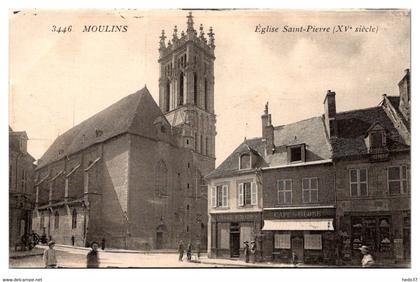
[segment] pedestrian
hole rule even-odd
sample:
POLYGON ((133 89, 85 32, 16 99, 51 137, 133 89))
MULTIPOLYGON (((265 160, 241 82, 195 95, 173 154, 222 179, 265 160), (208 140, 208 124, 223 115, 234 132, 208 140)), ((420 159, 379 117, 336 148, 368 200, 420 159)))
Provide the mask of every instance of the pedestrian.
POLYGON ((248 243, 249 243, 248 241, 244 241, 244 252, 245 262, 248 263, 249 261, 250 250, 249 247, 248 243))
POLYGON ((98 250, 99 244, 96 242, 92 242, 91 246, 91 250, 89 252, 86 257, 86 260, 87 268, 99 268, 100 261, 99 258, 98 250))
POLYGON ((55 243, 54 241, 49 241, 48 244, 48 249, 45 250, 43 255, 44 265, 45 263, 45 268, 56 268, 57 266, 56 250, 54 249, 55 243))
POLYGON ((179 261, 182 261, 183 259, 184 251, 184 247, 182 239, 181 241, 180 239, 178 247, 179 257, 179 261))
POLYGON ((363 256, 362 260, 361 261, 362 267, 371 267, 373 266, 375 262, 372 255, 371 255, 368 247, 364 245, 362 245, 359 249, 361 252, 363 256))
POLYGON ((101 249, 104 250, 105 248, 105 238, 102 238, 101 245, 101 249))
POLYGON ((254 263, 256 262, 256 252, 257 246, 256 248, 256 243, 255 241, 251 241, 250 254, 251 252, 251 262, 254 263))
POLYGON ((297 265, 298 261, 298 257, 294 251, 292 251, 292 263, 295 267, 297 265))
POLYGON ((191 261, 192 255, 192 245, 190 241, 187 246, 187 261, 191 261))
POLYGON ((73 247, 75 243, 75 239, 74 234, 71 238, 72 245, 73 247))
POLYGON ((200 259, 201 251, 201 244, 199 243, 197 243, 197 259, 199 260, 200 259))

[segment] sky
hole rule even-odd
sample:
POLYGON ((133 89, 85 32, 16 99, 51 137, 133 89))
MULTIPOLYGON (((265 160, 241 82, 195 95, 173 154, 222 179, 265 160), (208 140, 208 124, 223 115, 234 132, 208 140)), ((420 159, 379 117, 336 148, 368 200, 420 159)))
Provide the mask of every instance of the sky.
MULTIPOLYGON (((195 27, 202 23, 206 32, 211 25, 215 34, 215 112, 217 117, 216 156, 216 165, 221 163, 244 139, 261 136, 261 115, 268 100, 274 126, 286 124, 315 116, 322 115, 325 93, 330 89, 336 92, 337 112, 375 106, 380 103, 383 94, 398 95, 397 84, 404 75, 404 70, 410 67, 410 15, 408 11, 362 10, 261 10, 193 11, 195 27), (280 32, 284 26, 297 27, 310 25, 316 27, 352 26, 353 31, 345 33, 281 32, 262 33, 255 32, 257 25, 279 27, 280 32), (377 32, 365 33, 353 32, 359 25, 377 28, 377 32)), ((29 137, 28 150, 36 159, 40 158, 57 136, 115 102, 147 85, 153 97, 158 101, 158 80, 159 71, 158 58, 159 36, 163 28, 170 38, 175 24, 179 31, 186 30, 186 10, 127 10, 24 10, 16 14, 10 13, 9 62, 9 124, 15 130, 26 130, 29 137), (128 25, 128 31, 123 33, 82 33, 83 25, 128 25), (53 26, 72 26, 72 32, 60 33, 52 32, 53 26)))

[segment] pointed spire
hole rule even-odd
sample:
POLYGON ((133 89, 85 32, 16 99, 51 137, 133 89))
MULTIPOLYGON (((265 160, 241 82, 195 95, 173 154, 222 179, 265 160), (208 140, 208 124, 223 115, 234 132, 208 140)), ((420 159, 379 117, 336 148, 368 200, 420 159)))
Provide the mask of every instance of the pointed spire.
POLYGON ((167 37, 165 36, 165 32, 163 29, 160 37, 160 49, 162 49, 166 47, 165 44, 165 40, 167 37))
POLYGON ((188 34, 193 33, 194 33, 195 29, 194 31, 193 23, 194 25, 193 19, 192 12, 189 12, 189 15, 187 17, 188 21, 187 19, 187 32, 188 34))
POLYGON ((268 100, 265 105, 265 107, 264 114, 267 115, 268 113, 268 103, 269 105, 268 100))
POLYGON ((200 24, 200 29, 199 27, 200 33, 200 39, 205 40, 203 28, 203 26, 204 25, 200 24))
POLYGON ((212 26, 211 28, 210 26, 209 33, 207 33, 207 34, 209 38, 209 46, 213 49, 215 48, 214 39, 215 41, 214 36, 215 34, 213 32, 212 26))
POLYGON ((177 26, 175 24, 173 33, 173 37, 172 41, 175 42, 178 38, 177 32, 178 32, 177 26))
POLYGON ((168 48, 172 46, 171 40, 168 40, 168 45, 167 43, 168 48))

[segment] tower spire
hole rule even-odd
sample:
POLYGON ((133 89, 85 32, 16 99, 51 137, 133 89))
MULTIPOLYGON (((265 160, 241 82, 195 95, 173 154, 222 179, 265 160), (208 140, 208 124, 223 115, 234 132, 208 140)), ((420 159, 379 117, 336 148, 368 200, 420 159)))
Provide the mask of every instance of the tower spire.
POLYGON ((189 12, 188 16, 187 17, 188 21, 187 19, 187 33, 190 34, 190 33, 194 34, 195 32, 193 25, 194 24, 193 19, 192 12, 189 12))
POLYGON ((177 27, 175 24, 173 33, 173 37, 172 41, 175 42, 177 41, 178 37, 177 33, 178 31, 177 27))
POLYGON ((160 49, 162 49, 166 47, 165 43, 165 39, 168 37, 165 36, 165 32, 166 31, 162 30, 160 38, 160 49))
POLYGON ((207 33, 209 37, 209 45, 213 50, 215 47, 214 40, 215 42, 214 36, 215 34, 213 32, 213 28, 211 27, 210 26, 209 33, 207 33))

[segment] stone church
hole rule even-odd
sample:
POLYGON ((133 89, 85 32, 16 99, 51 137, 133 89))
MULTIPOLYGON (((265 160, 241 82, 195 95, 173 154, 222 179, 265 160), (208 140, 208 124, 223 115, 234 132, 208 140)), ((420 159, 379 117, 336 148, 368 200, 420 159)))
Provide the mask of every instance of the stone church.
POLYGON ((160 72, 159 85, 159 106, 154 100, 146 87, 126 97, 77 125, 58 137, 40 159, 35 174, 35 209, 33 213, 33 230, 39 234, 49 236, 59 244, 85 246, 93 241, 104 242, 107 247, 132 249, 160 249, 175 248, 181 239, 185 242, 199 243, 205 249, 207 237, 207 192, 203 177, 215 168, 215 146, 214 81, 214 34, 211 27, 206 37, 202 25, 196 31, 191 13, 187 17, 187 29, 178 34, 176 25, 171 39, 167 42, 164 30, 160 38, 159 57, 160 72))

